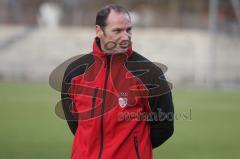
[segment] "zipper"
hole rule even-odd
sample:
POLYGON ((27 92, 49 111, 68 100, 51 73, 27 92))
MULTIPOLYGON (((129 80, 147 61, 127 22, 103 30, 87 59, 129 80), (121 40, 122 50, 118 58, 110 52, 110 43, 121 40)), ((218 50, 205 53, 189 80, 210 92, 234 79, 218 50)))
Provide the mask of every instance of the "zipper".
POLYGON ((140 155, 138 147, 138 143, 137 136, 134 136, 134 144, 137 157, 137 159, 140 159, 140 155))
POLYGON ((94 110, 96 101, 97 91, 98 93, 98 88, 95 88, 93 93, 92 104, 91 113, 90 117, 93 118, 94 116, 94 110))
POLYGON ((106 70, 106 74, 104 84, 103 95, 103 99, 101 111, 100 129, 100 150, 99 154, 98 159, 101 159, 103 149, 104 137, 104 132, 103 128, 104 130, 103 121, 104 117, 103 115, 105 111, 106 99, 106 91, 108 78, 110 70, 110 64, 111 56, 110 54, 106 54, 105 57, 106 57, 106 61, 104 67, 104 68, 108 69, 106 70))

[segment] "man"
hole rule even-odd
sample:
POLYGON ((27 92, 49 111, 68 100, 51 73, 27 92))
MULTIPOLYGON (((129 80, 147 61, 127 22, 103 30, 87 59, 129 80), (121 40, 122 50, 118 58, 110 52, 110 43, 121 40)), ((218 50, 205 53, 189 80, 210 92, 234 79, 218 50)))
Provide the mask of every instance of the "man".
POLYGON ((152 159, 152 149, 158 147, 168 139, 173 133, 173 117, 166 117, 166 114, 173 116, 173 106, 170 86, 166 81, 161 69, 151 62, 136 52, 132 51, 131 36, 132 25, 130 15, 126 9, 117 5, 108 5, 100 10, 97 14, 96 19, 96 37, 94 40, 92 53, 87 54, 72 62, 65 71, 62 87, 62 104, 64 112, 70 128, 74 136, 74 141, 72 147, 72 159, 152 159), (156 114, 164 118, 155 118, 156 114), (154 119, 150 117, 154 114, 154 119))

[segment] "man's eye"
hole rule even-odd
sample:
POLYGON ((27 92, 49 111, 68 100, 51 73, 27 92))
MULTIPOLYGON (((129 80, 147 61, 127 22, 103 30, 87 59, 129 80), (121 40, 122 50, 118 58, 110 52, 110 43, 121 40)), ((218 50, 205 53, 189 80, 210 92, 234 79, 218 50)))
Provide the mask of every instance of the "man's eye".
POLYGON ((122 32, 120 31, 122 30, 116 30, 113 32, 118 33, 122 32))
POLYGON ((127 29, 127 32, 130 33, 131 33, 131 28, 127 29))

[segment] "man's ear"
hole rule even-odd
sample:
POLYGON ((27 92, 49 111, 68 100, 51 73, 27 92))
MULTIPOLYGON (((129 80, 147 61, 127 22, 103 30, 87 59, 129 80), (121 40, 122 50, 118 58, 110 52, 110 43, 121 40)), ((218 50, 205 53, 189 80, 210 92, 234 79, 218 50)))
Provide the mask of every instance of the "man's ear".
POLYGON ((98 25, 96 25, 96 36, 100 38, 102 37, 104 33, 103 32, 102 28, 98 25))

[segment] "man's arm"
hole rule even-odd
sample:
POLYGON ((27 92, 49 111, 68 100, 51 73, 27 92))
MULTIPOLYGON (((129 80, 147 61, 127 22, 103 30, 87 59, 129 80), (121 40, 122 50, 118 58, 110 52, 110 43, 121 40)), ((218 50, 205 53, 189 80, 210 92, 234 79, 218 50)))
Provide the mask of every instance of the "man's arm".
POLYGON ((86 69, 92 65, 94 61, 93 57, 91 53, 84 55, 82 55, 74 61, 69 64, 65 71, 64 76, 62 81, 61 98, 63 111, 69 127, 74 136, 78 126, 78 121, 77 116, 72 113, 73 109, 73 102, 72 97, 69 96, 69 89, 73 83, 72 84, 72 79, 77 76, 82 75, 85 71, 86 69))
POLYGON ((151 129, 150 138, 151 136, 152 147, 155 148, 163 144, 167 139, 171 137, 174 131, 174 109, 171 92, 172 84, 167 81, 164 75, 163 68, 159 68, 161 67, 154 65, 149 69, 151 70, 150 83, 154 85, 157 85, 158 87, 153 93, 150 91, 149 103, 151 110, 153 114, 157 115, 157 120, 149 121, 150 123, 151 129), (151 97, 151 93, 155 96, 151 97))
POLYGON ((149 102, 151 109, 152 113, 158 114, 158 120, 156 121, 149 121, 151 127, 151 131, 150 135, 152 144, 152 148, 156 148, 162 144, 169 138, 171 137, 174 131, 174 109, 173 105, 171 92, 168 93, 157 97, 153 97, 149 98, 149 102))
POLYGON ((65 117, 65 118, 67 121, 68 125, 70 129, 74 136, 75 134, 75 133, 77 129, 78 124, 77 117, 75 117, 72 113, 73 107, 73 103, 71 98, 68 93, 69 87, 70 87, 69 85, 71 84, 71 80, 72 78, 70 76, 68 77, 63 80, 62 89, 61 98, 62 102, 62 106, 65 117))
MULTIPOLYGON (((150 135, 152 144, 152 147, 155 148, 159 146, 165 142, 173 133, 174 129, 174 121, 173 117, 174 109, 172 100, 171 89, 172 86, 171 83, 167 82, 164 76, 164 73, 166 70, 165 66, 162 66, 164 68, 160 68, 161 66, 158 66, 153 63, 141 55, 135 52, 133 52, 131 56, 126 63, 126 65, 127 69, 131 72, 143 82, 147 88, 149 92, 148 102, 149 102, 150 109, 153 114, 158 114, 158 116, 161 111, 164 115, 168 115, 171 119, 168 118, 158 117, 158 120, 153 120, 151 121, 149 120, 150 127, 151 127, 150 131, 150 135), (143 74, 142 75, 142 70, 148 70, 143 74), (160 87, 154 89, 153 86, 158 86, 160 87)), ((149 119, 154 119, 155 118, 151 118, 149 119)))

